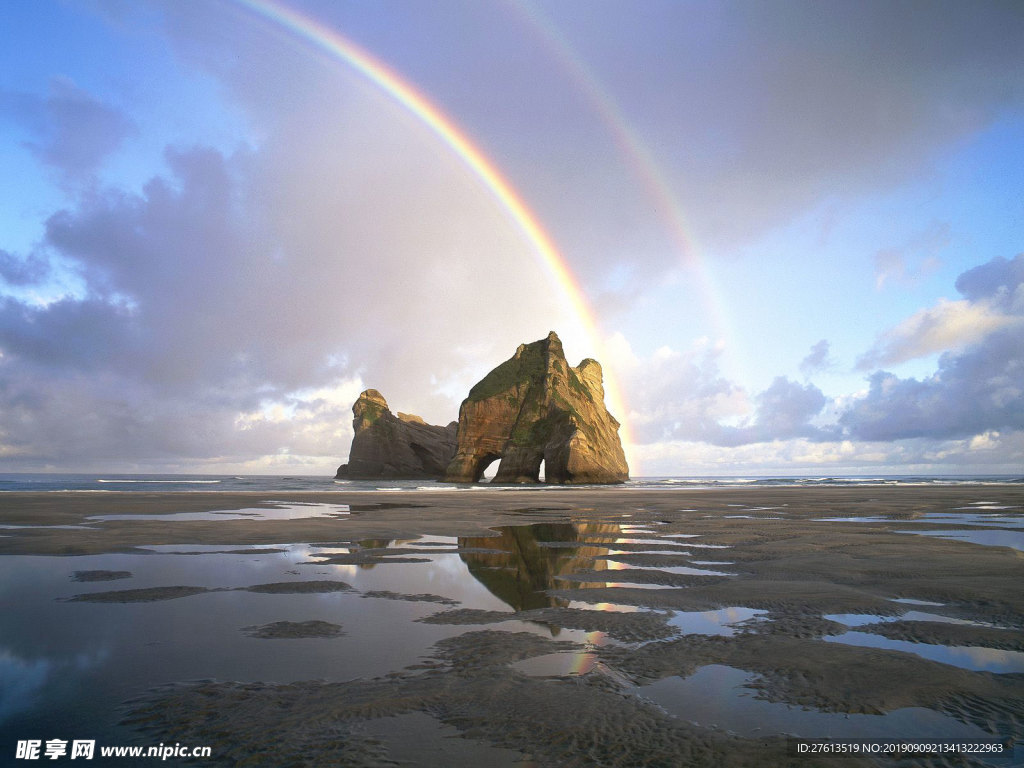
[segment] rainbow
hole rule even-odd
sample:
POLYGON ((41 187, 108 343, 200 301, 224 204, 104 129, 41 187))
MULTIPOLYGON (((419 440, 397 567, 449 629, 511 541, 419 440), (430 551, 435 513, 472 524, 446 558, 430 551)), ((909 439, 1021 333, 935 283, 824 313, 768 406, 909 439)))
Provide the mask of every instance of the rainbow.
MULTIPOLYGON (((550 237, 513 187, 497 168, 457 125, 425 96, 386 65, 334 30, 276 0, 234 0, 238 4, 264 20, 285 29, 329 56, 350 66, 377 86, 417 118, 453 151, 490 192, 532 246, 547 272, 558 287, 595 348, 604 349, 599 326, 580 286, 550 237)), ((629 411, 613 372, 606 368, 604 386, 610 411, 622 418, 621 439, 627 453, 632 443, 628 422, 629 411)))
POLYGON ((553 22, 535 5, 526 0, 507 0, 509 6, 521 16, 576 87, 585 97, 610 134, 629 167, 657 211, 678 252, 680 260, 697 282, 699 300, 717 335, 728 343, 728 347, 734 355, 740 349, 717 282, 707 261, 703 258, 691 225, 688 221, 670 185, 650 150, 629 124, 616 102, 593 74, 553 22))

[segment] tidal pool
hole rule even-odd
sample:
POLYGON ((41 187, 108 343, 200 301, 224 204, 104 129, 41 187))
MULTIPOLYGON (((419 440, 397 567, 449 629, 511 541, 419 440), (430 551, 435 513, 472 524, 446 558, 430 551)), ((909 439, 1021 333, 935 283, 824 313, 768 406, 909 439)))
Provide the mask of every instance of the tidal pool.
POLYGON ((958 529, 956 530, 926 530, 918 531, 912 530, 896 531, 900 533, 923 535, 964 541, 984 546, 995 546, 1008 547, 1024 552, 1024 531, 968 529, 958 529))
POLYGON ((977 646, 950 646, 893 639, 864 632, 851 631, 839 635, 823 637, 824 641, 910 653, 934 661, 970 670, 998 673, 1024 673, 1024 652, 989 648, 977 646))
POLYGON ((894 531, 901 534, 923 535, 964 541, 984 546, 1002 546, 1024 551, 1024 517, 1019 516, 984 514, 988 510, 1006 510, 1012 508, 1001 506, 980 506, 985 502, 978 502, 979 506, 961 507, 955 512, 935 512, 911 519, 898 519, 880 516, 814 518, 814 522, 887 523, 903 525, 957 525, 965 527, 957 529, 911 529, 894 531))
POLYGON ((258 521, 267 520, 291 520, 329 517, 343 517, 351 514, 352 508, 347 504, 293 503, 288 505, 270 508, 257 508, 234 510, 202 512, 185 512, 165 514, 115 514, 89 516, 87 520, 100 522, 109 521, 213 521, 236 520, 258 521))
MULTIPOLYGON (((691 605, 708 610, 684 610, 688 586, 629 582, 661 572, 709 591, 733 583, 734 574, 694 567, 728 562, 689 560, 683 548, 727 549, 727 545, 695 543, 696 534, 658 535, 655 526, 593 522, 503 526, 484 537, 422 536, 406 539, 339 539, 337 543, 237 544, 227 534, 223 543, 145 545, 130 553, 72 556, 13 555, 0 558, 0 599, 5 609, 0 628, 0 738, 5 744, 26 738, 94 739, 109 744, 131 744, 137 735, 119 723, 124 703, 161 686, 204 679, 273 685, 315 680, 337 683, 399 676, 421 681, 452 660, 438 661, 437 645, 468 633, 500 633, 499 646, 515 632, 545 639, 543 652, 507 663, 513 673, 585 687, 599 674, 600 686, 650 699, 675 717, 752 736, 792 733, 811 736, 887 737, 902 733, 984 736, 980 730, 928 709, 899 710, 886 716, 844 715, 806 711, 752 698, 750 673, 722 665, 704 665, 688 677, 669 677, 639 688, 609 660, 618 652, 635 653, 666 640, 705 635, 709 644, 739 642, 738 625, 759 626, 772 620, 770 611, 742 606, 744 596, 697 600, 691 605), (657 554, 659 566, 634 565, 615 558, 657 554), (633 590, 675 590, 647 593, 654 610, 635 604, 633 590), (459 621, 423 621, 447 610, 459 621), (616 596, 601 588, 588 595, 589 588, 621 587, 616 596), (622 544, 645 548, 643 552, 618 549, 622 544)), ((306 504, 268 510, 152 515, 97 516, 94 520, 162 520, 169 525, 200 520, 278 519, 348 515, 359 510, 336 504, 306 504)), ((930 646, 937 653, 973 652, 970 670, 1019 671, 1021 653, 930 646)), ((849 631, 827 641, 876 643, 876 647, 922 654, 921 646, 849 631)), ((402 715, 440 745, 450 732, 423 714, 402 715)), ((830 617, 854 627, 882 617, 838 614, 830 617)), ((901 619, 964 622, 911 610, 901 619)), ((372 727, 387 733, 396 723, 372 721, 372 727)))
POLYGON ((730 636, 735 633, 735 626, 748 621, 757 620, 766 615, 768 611, 739 607, 730 607, 711 611, 677 612, 668 620, 670 624, 678 628, 683 634, 700 634, 730 636))
MULTIPOLYGON (((568 654, 568 664, 586 668, 587 648, 608 642, 603 634, 516 619, 515 611, 570 604, 545 594, 565 575, 594 568, 593 558, 609 550, 586 545, 568 551, 541 547, 540 540, 567 541, 606 531, 614 541, 620 527, 566 525, 502 527, 495 536, 472 538, 426 536, 410 540, 371 540, 346 546, 198 544, 151 545, 139 553, 74 556, 11 556, 0 558, 0 593, 5 617, 0 627, 0 733, 13 739, 36 733, 48 738, 104 738, 108 744, 130 742, 117 723, 120 703, 158 685, 197 679, 276 682, 317 679, 335 681, 383 676, 421 663, 438 641, 466 632, 466 627, 423 623, 416 620, 455 604, 473 610, 508 613, 509 619, 494 626, 504 631, 529 633, 576 642, 582 650, 568 654), (340 628, 329 637, 285 638, 259 627, 328 626, 340 628), (82 572, 115 572, 123 575, 115 582, 73 580, 82 572), (363 552, 374 554, 369 562, 335 564, 329 558, 363 552), (393 562, 390 555, 413 549, 421 562, 393 562), (338 591, 306 590, 310 583, 338 582, 338 591), (104 602, 71 602, 76 596, 110 599, 104 602), (194 587, 196 595, 173 587, 194 587)), ((340 505, 292 505, 282 510, 258 510, 271 518, 338 514, 340 505)), ((166 516, 176 521, 209 518, 191 514, 166 516)), ((638 611, 628 605, 609 610, 638 611)), ((163 516, 111 516, 151 519, 163 516)))
POLYGON ((822 712, 758 698, 755 690, 746 686, 758 677, 743 670, 721 665, 706 665, 687 678, 669 677, 634 689, 633 693, 654 702, 676 717, 704 726, 720 728, 742 736, 753 737, 776 733, 808 738, 904 739, 911 733, 915 739, 979 739, 992 737, 979 728, 926 708, 904 708, 882 715, 853 714, 822 712))

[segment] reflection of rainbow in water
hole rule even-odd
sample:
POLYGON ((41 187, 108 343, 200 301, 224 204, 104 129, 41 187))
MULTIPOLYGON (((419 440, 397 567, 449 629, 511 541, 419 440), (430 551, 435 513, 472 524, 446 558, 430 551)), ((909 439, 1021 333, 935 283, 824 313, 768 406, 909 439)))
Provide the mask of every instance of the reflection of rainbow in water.
MULTIPOLYGON (((555 281, 589 338, 590 344, 600 351, 603 346, 597 322, 576 279, 541 224, 516 191, 492 162, 456 124, 424 95, 384 64, 334 30, 276 0, 235 0, 260 17, 293 33, 333 59, 341 61, 363 75, 406 109, 440 138, 485 186, 533 247, 548 273, 555 281)), ((629 412, 613 372, 606 368, 604 386, 610 410, 622 420, 620 436, 627 452, 632 441, 627 418, 629 412)))
MULTIPOLYGON (((587 650, 581 650, 574 655, 573 663, 570 668, 570 673, 576 675, 583 675, 593 670, 597 662, 597 657, 595 653, 587 650)), ((598 646, 604 644, 606 636, 603 632, 595 631, 586 633, 586 642, 588 647, 598 646)))

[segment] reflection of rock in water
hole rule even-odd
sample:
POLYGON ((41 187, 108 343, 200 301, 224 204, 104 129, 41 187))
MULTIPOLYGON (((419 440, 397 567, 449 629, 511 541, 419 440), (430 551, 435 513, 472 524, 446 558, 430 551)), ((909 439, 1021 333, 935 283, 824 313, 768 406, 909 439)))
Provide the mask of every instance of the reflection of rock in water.
POLYGON ((558 577, 583 570, 603 569, 608 563, 594 558, 603 558, 610 552, 607 547, 585 542, 588 538, 615 538, 621 535, 620 526, 612 524, 566 524, 537 524, 525 526, 509 526, 498 528, 499 537, 465 537, 458 540, 460 549, 502 550, 499 552, 461 552, 460 556, 467 565, 471 574, 493 594, 517 611, 566 605, 567 601, 548 596, 544 591, 558 587, 558 577), (545 547, 539 542, 580 542, 578 547, 545 547))

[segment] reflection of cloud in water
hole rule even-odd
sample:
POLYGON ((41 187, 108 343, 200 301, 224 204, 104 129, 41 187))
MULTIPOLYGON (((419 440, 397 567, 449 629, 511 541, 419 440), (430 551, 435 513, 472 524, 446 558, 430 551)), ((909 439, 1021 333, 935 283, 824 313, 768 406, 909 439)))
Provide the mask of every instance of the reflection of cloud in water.
POLYGON ((826 641, 910 653, 929 660, 975 671, 986 671, 996 673, 1017 673, 1024 672, 1024 652, 969 646, 948 646, 896 640, 868 633, 852 631, 843 634, 822 638, 826 641))
POLYGON ((186 512, 162 514, 124 514, 94 515, 86 518, 91 521, 199 521, 254 520, 258 521, 275 520, 291 520, 315 518, 348 516, 352 511, 349 505, 329 503, 303 503, 295 502, 282 507, 266 508, 253 508, 236 510, 196 512, 186 512))
POLYGON ((678 611, 669 619, 669 623, 679 629, 685 634, 697 634, 731 636, 735 631, 732 625, 760 618, 765 615, 767 611, 735 606, 721 609, 708 611, 686 612, 678 611))
POLYGON ((717 726, 748 737, 755 737, 767 733, 786 733, 808 738, 903 739, 912 734, 914 738, 943 739, 987 739, 990 735, 975 726, 965 724, 947 715, 919 707, 898 709, 882 715, 825 712, 757 698, 746 685, 757 679, 757 675, 723 665, 707 665, 686 678, 670 677, 633 689, 635 693, 656 703, 675 716, 705 726, 717 726))
POLYGON ((240 555, 266 553, 277 553, 291 545, 275 545, 271 544, 251 545, 207 544, 168 544, 164 545, 147 545, 138 548, 160 554, 236 554, 240 555))
POLYGON ((887 616, 872 614, 824 614, 825 619, 851 626, 861 626, 884 622, 911 621, 931 622, 967 626, 990 627, 995 625, 986 623, 912 610, 899 615, 887 616))
POLYGON ((949 650, 955 654, 967 657, 977 668, 998 671, 1002 668, 1007 671, 1024 672, 1024 653, 1013 651, 980 647, 973 647, 964 646, 960 647, 950 647, 949 650))
POLYGON ((995 546, 1012 548, 1017 550, 1024 551, 1024 532, 1003 530, 946 530, 908 531, 897 531, 897 533, 903 533, 933 536, 955 540, 960 540, 984 546, 995 546))
POLYGON ((52 665, 48 660, 40 659, 29 661, 12 655, 4 650, 0 655, 0 720, 4 720, 14 713, 27 708, 31 705, 37 692, 45 683, 52 665))
POLYGON ((78 654, 70 658, 55 659, 40 658, 29 660, 16 655, 7 650, 0 650, 0 722, 34 705, 39 693, 51 678, 57 678, 63 671, 74 670, 79 672, 100 665, 108 655, 104 652, 87 653, 78 654))

